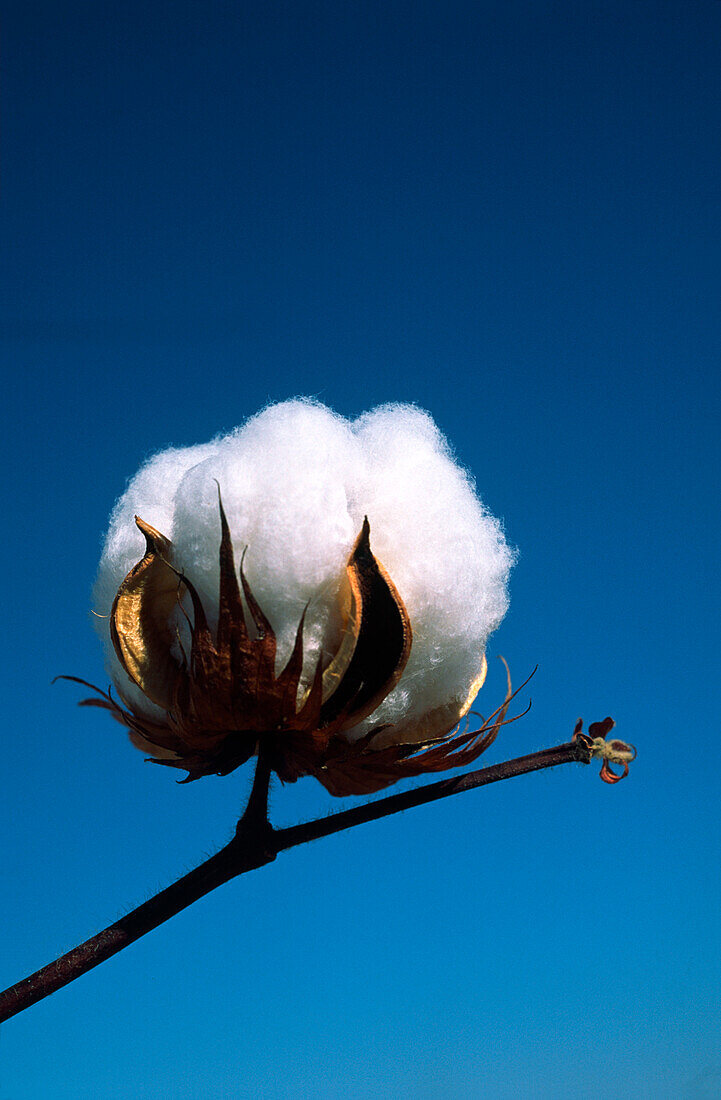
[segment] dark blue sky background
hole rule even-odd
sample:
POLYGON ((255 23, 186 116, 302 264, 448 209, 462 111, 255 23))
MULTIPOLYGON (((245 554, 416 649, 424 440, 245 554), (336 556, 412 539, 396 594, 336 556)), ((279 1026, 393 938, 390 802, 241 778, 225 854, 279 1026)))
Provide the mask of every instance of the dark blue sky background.
MULTIPOLYGON (((502 733, 487 762, 566 740, 576 719, 612 716, 640 754, 629 781, 609 789, 592 769, 568 768, 515 780, 320 842, 220 890, 99 969, 1 1028, 2 1093, 15 1100, 88 1097, 437 1098, 664 1098, 721 1096, 718 700, 718 476, 721 172, 721 7, 717 2, 551 3, 272 3, 12 4, 5 6, 0 317, 3 367, 3 878, 1 985, 9 984, 113 920, 226 842, 251 782, 245 771, 179 788, 170 772, 146 764, 103 713, 76 711, 74 688, 49 682, 62 671, 104 683, 101 651, 89 621, 90 591, 109 508, 143 458, 165 445, 199 443, 276 399, 311 393, 348 416, 387 400, 415 401, 434 415, 522 555, 512 578, 512 608, 489 650, 506 656, 518 681, 538 662, 531 715, 502 733)), ((341 808, 311 779, 274 793, 273 817, 280 825, 341 808)), ((496 705, 504 686, 495 661, 479 706, 496 705)))

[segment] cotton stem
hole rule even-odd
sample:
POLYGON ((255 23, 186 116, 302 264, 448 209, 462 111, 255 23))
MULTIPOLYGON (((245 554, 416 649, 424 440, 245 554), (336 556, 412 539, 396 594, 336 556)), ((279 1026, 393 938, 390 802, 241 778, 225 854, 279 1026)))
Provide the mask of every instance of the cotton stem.
POLYGON ((247 808, 230 843, 195 869, 101 932, 0 994, 0 1022, 7 1019, 36 1003, 106 960, 216 888, 232 879, 273 861, 278 853, 308 842, 442 798, 516 776, 570 762, 590 763, 591 751, 587 739, 580 738, 574 741, 472 772, 384 798, 311 822, 276 830, 269 823, 267 813, 270 767, 261 750, 259 754, 253 787, 247 808))

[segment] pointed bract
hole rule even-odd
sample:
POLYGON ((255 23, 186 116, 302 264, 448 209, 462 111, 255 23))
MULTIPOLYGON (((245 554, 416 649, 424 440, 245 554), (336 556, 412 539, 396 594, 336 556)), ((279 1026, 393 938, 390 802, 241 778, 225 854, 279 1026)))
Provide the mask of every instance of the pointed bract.
POLYGON ((512 694, 510 684, 504 705, 475 732, 446 737, 462 720, 485 677, 485 659, 465 701, 436 709, 412 727, 377 727, 353 743, 342 734, 371 716, 401 678, 412 646, 412 625, 400 594, 371 549, 367 516, 348 560, 338 601, 342 625, 339 646, 325 663, 318 657, 310 685, 299 700, 304 661, 303 637, 306 611, 301 617, 291 653, 283 670, 276 675, 276 638, 271 624, 255 597, 244 571, 244 553, 237 576, 232 541, 219 490, 220 543, 218 623, 213 634, 194 583, 172 565, 173 549, 169 540, 137 516, 136 522, 146 539, 146 553, 121 584, 110 615, 111 638, 121 665, 137 688, 166 714, 164 720, 152 721, 125 699, 118 703, 106 692, 84 703, 104 707, 129 729, 131 740, 157 763, 187 770, 186 782, 208 774, 227 774, 255 753, 261 740, 280 779, 291 782, 304 775, 314 775, 334 795, 370 793, 405 777, 469 763, 491 744, 504 720, 512 694), (186 655, 181 632, 190 631, 190 653, 186 655), (182 602, 187 595, 192 616, 189 620, 182 602))

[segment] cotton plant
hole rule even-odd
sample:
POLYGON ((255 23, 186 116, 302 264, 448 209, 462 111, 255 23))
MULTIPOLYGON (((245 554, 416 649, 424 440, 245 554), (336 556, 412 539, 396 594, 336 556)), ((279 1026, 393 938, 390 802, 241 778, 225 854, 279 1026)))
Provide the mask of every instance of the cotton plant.
POLYGON ((198 446, 167 449, 153 456, 130 481, 111 514, 94 591, 94 621, 105 647, 112 688, 83 701, 108 710, 128 731, 131 742, 155 763, 186 772, 183 782, 229 773, 254 759, 256 770, 251 795, 232 842, 193 872, 57 962, 0 996, 0 1019, 12 1015, 108 957, 224 881, 270 861, 285 848, 446 794, 566 761, 602 759, 601 778, 615 783, 627 773, 634 748, 609 737, 613 720, 576 727, 571 743, 403 793, 304 825, 275 830, 268 820, 267 797, 273 773, 285 784, 311 775, 333 796, 372 794, 405 778, 469 764, 490 746, 505 723, 513 693, 509 677, 505 699, 473 729, 469 711, 486 677, 488 640, 508 610, 508 578, 515 559, 499 520, 492 516, 430 416, 412 405, 389 404, 348 421, 313 399, 270 405, 230 433, 198 446))

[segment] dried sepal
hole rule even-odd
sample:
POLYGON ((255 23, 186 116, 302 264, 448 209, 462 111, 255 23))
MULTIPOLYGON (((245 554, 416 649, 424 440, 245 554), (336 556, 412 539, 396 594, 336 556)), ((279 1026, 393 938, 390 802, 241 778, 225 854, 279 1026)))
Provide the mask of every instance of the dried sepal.
POLYGON ((340 639, 334 653, 319 656, 304 694, 300 689, 304 667, 304 611, 285 667, 276 674, 277 643, 273 627, 253 593, 244 569, 245 550, 237 573, 233 545, 219 490, 220 531, 218 621, 214 632, 193 582, 174 566, 171 541, 139 518, 135 520, 146 539, 146 553, 121 584, 110 615, 111 638, 121 665, 137 688, 165 714, 154 721, 121 694, 119 702, 97 688, 98 697, 84 702, 104 708, 128 728, 132 741, 156 763, 188 771, 184 783, 208 774, 227 774, 257 752, 260 743, 273 769, 285 783, 312 774, 334 795, 369 794, 407 777, 468 765, 489 747, 507 719, 508 706, 515 696, 508 671, 508 690, 503 704, 475 730, 458 730, 487 674, 485 657, 465 699, 437 708, 416 722, 375 727, 353 742, 345 734, 373 713, 400 680, 412 646, 412 625, 402 599, 385 568, 371 552, 369 523, 366 517, 348 560, 339 593, 340 639))

